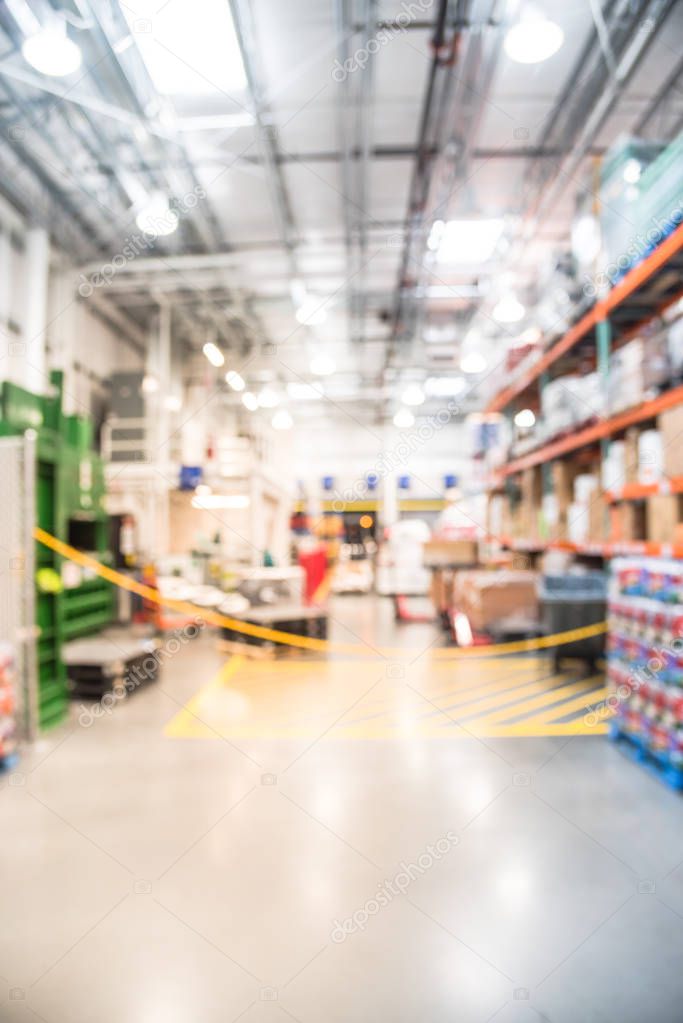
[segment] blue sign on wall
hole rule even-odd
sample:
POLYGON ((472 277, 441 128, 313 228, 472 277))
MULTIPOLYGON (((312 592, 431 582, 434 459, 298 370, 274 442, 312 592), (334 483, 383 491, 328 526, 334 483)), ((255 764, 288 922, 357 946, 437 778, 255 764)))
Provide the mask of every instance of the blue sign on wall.
POLYGON ((323 490, 328 491, 332 491, 334 488, 334 476, 325 476, 322 480, 322 484, 323 490))
POLYGON ((193 490, 202 482, 203 471, 201 466, 190 466, 182 465, 180 468, 179 489, 184 491, 193 490))
POLYGON ((399 476, 398 481, 398 488, 404 490, 410 489, 410 475, 405 475, 403 476, 399 476))
POLYGON ((444 488, 448 489, 456 487, 458 484, 458 477, 454 474, 446 474, 444 477, 444 488))
POLYGON ((379 482, 379 477, 377 473, 371 472, 366 475, 367 491, 372 492, 376 490, 379 482))

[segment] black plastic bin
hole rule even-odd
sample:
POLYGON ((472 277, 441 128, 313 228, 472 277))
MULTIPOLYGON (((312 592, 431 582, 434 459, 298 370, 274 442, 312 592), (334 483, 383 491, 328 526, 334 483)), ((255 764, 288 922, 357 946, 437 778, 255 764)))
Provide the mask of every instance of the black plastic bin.
MULTIPOLYGON (((549 635, 597 624, 605 620, 607 611, 607 573, 600 571, 592 571, 578 575, 543 575, 540 585, 539 596, 543 633, 549 635)), ((594 666, 596 661, 605 654, 605 634, 600 634, 549 649, 554 657, 555 668, 559 669, 563 657, 570 657, 584 659, 594 666)))

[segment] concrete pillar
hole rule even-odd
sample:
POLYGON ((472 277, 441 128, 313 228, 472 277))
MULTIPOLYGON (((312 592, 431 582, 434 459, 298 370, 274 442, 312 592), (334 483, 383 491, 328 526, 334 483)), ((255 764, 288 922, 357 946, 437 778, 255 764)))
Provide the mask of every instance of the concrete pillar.
POLYGON ((24 377, 23 384, 28 390, 36 392, 45 392, 49 385, 46 361, 46 339, 48 284, 50 252, 48 232, 42 228, 29 228, 25 237, 24 270, 24 313, 21 324, 24 346, 24 377))

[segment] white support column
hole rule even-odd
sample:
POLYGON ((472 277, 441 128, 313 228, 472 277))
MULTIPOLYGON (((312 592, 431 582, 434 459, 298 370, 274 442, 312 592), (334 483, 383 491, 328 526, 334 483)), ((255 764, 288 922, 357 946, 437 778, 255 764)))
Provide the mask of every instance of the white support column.
POLYGON ((41 393, 45 392, 48 386, 48 379, 46 361, 46 337, 48 284, 50 249, 48 232, 42 228, 30 228, 26 234, 24 268, 25 291, 24 296, 24 314, 22 320, 22 331, 24 346, 24 386, 29 390, 41 393))
POLYGON ((10 313, 10 302, 12 283, 12 252, 9 232, 6 227, 0 227, 0 381, 10 378, 10 342, 19 340, 10 336, 8 325, 10 313))

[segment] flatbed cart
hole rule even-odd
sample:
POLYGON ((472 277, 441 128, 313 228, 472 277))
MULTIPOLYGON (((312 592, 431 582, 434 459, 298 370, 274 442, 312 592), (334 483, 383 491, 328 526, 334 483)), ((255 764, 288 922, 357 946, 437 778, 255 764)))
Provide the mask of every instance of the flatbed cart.
POLYGON ((106 694, 114 693, 117 697, 126 696, 145 684, 156 681, 159 673, 159 661, 158 652, 160 644, 156 637, 131 637, 129 632, 112 629, 91 637, 74 640, 63 645, 62 654, 67 671, 70 694, 73 699, 100 701, 106 694))

